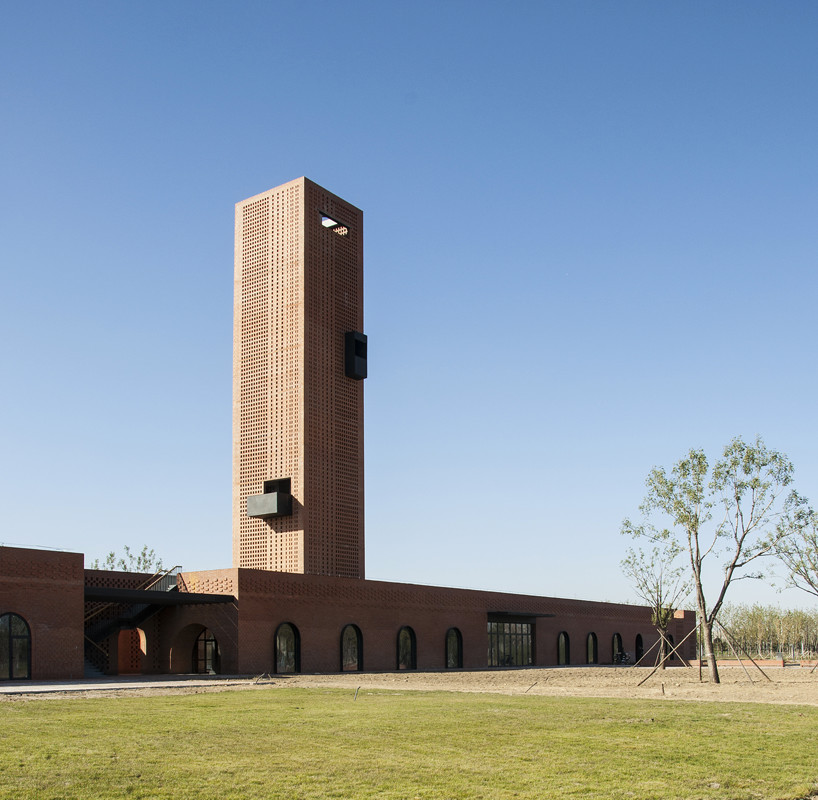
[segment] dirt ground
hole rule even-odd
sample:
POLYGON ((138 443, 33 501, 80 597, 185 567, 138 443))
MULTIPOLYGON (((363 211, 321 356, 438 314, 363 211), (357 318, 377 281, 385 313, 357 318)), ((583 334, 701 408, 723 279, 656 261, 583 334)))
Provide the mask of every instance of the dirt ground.
POLYGON ((796 667, 763 669, 768 678, 753 667, 749 669, 750 677, 739 666, 720 669, 721 684, 708 684, 705 671, 700 682, 698 669, 673 667, 650 676, 651 669, 619 667, 583 667, 578 668, 533 668, 525 669, 435 673, 419 672, 407 673, 368 674, 273 676, 272 681, 279 685, 313 687, 341 687, 369 689, 450 691, 553 696, 606 697, 780 703, 818 705, 818 671, 796 667))
POLYGON ((405 691, 447 691, 549 696, 604 697, 671 700, 780 703, 818 706, 818 671, 797 667, 764 667, 764 674, 748 665, 749 677, 741 667, 725 667, 720 670, 721 684, 708 684, 705 670, 701 683, 698 669, 675 667, 650 675, 651 668, 614 667, 538 668, 445 672, 312 674, 260 676, 255 678, 223 678, 204 684, 191 679, 169 687, 135 683, 133 687, 62 692, 56 691, 45 694, 22 694, 2 698, 8 700, 24 700, 80 697, 143 696, 294 687, 315 688, 346 688, 353 694, 356 690, 405 691))

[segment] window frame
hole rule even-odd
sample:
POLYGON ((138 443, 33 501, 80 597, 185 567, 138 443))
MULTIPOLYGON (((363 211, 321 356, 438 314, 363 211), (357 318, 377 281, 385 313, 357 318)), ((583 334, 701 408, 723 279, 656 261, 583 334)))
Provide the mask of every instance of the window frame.
POLYGON ((396 666, 397 670, 411 671, 417 669, 417 641, 415 633, 411 626, 406 625, 399 628, 396 640, 396 666), (404 664, 402 659, 401 636, 405 631, 409 639, 409 656, 408 663, 404 664))
POLYGON ((340 672, 358 672, 363 671, 363 639, 361 631, 359 627, 353 623, 348 623, 342 628, 340 638, 340 672), (347 668, 346 663, 346 655, 345 638, 349 630, 356 636, 356 659, 354 668, 347 668))
POLYGON ((589 632, 586 638, 586 665, 594 665, 599 663, 598 656, 598 638, 594 632, 589 632))
POLYGON ((276 629, 274 636, 274 650, 273 667, 275 674, 297 674, 301 672, 301 661, 300 650, 301 646, 300 633, 296 625, 288 621, 285 621, 280 623, 276 629), (281 650, 279 643, 279 638, 282 632, 285 628, 289 628, 292 632, 293 636, 293 655, 292 659, 293 665, 293 669, 279 669, 281 650))
POLYGON ((3 620, 7 620, 7 632, 0 631, 0 637, 5 636, 5 647, 7 660, 6 669, 0 672, 0 681, 11 680, 30 680, 32 672, 32 638, 30 625, 23 616, 14 612, 4 612, 0 617, 0 627, 3 620), (18 663, 15 658, 19 656, 19 647, 22 642, 23 652, 23 661, 25 665, 25 675, 18 674, 14 666, 18 663), (14 622, 22 623, 24 627, 24 633, 14 632, 14 622))
POLYGON ((446 633, 444 641, 444 662, 447 669, 463 669, 463 639, 460 630, 456 627, 450 627, 446 633), (450 637, 454 637, 455 646, 456 650, 455 655, 455 665, 450 665, 450 637))

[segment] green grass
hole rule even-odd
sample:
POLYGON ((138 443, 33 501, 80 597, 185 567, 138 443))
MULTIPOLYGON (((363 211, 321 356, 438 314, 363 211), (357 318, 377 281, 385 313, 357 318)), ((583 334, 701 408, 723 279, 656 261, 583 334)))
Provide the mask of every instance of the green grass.
POLYGON ((446 693, 361 691, 356 702, 347 690, 273 689, 141 698, 0 701, 0 798, 106 798, 441 798, 761 798, 803 798, 818 784, 818 707, 534 697, 446 693))

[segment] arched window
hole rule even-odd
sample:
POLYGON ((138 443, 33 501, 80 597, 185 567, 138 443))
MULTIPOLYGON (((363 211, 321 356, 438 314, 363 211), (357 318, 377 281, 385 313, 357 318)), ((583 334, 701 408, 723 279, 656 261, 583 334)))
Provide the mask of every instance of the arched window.
POLYGON ((462 668, 463 664, 462 643, 462 636, 459 630, 453 627, 447 631, 445 643, 446 651, 446 669, 457 669, 462 668))
POLYGON ((344 627, 341 636, 341 671, 358 671, 363 670, 363 658, 362 635, 360 630, 355 624, 349 624, 344 627))
POLYGON ((294 625, 284 622, 278 628, 275 635, 275 671, 279 674, 300 673, 300 634, 294 625))
POLYGON ((219 671, 219 653, 217 641, 211 632, 207 629, 203 629, 197 638, 194 644, 193 659, 193 672, 201 674, 217 674, 219 671))
POLYGON ((570 644, 569 635, 563 631, 558 635, 558 665, 568 665, 571 663, 570 656, 570 644))
POLYGON ((641 660, 644 654, 644 650, 643 639, 641 634, 637 634, 635 641, 635 663, 641 660))
POLYGON ((625 657, 622 638, 619 633, 614 633, 612 639, 612 663, 617 664, 624 663, 625 657))
POLYGON ((671 662, 676 660, 676 653, 674 649, 675 645, 674 637, 668 633, 667 638, 667 648, 668 658, 671 662))
POLYGON ((31 679, 31 637, 29 625, 24 618, 14 613, 5 613, 0 616, 0 680, 31 679))
POLYGON ((586 664, 594 664, 598 663, 598 646, 596 634, 592 632, 587 635, 586 650, 586 664))
POLYGON ((412 670, 416 669, 417 662, 416 639, 414 632, 411 627, 405 626, 400 629, 397 639, 397 669, 402 670, 412 670))

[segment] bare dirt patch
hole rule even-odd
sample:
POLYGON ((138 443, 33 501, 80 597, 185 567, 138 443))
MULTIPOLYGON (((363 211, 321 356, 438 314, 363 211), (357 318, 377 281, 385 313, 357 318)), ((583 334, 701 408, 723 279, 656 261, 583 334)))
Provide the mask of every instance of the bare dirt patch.
POLYGON ((148 682, 138 682, 128 686, 95 687, 37 694, 1 695, 5 701, 76 697, 151 696, 278 688, 343 688, 351 691, 446 691, 548 696, 595 697, 699 701, 748 702, 818 705, 818 670, 794 667, 764 667, 768 680, 761 672, 749 667, 750 677, 739 667, 724 667, 719 670, 722 681, 719 685, 707 683, 706 672, 700 681, 698 669, 675 667, 656 673, 640 686, 640 682, 649 675, 651 669, 626 667, 535 668, 452 672, 413 672, 277 675, 254 678, 226 677, 204 682, 193 678, 170 685, 155 686, 148 682))
POLYGON ((273 676, 272 681, 279 685, 311 687, 340 687, 391 690, 449 691, 558 696, 777 703, 818 705, 818 671, 795 667, 763 669, 769 679, 751 667, 749 678, 740 667, 727 667, 720 669, 721 684, 709 684, 704 674, 700 683, 698 668, 672 668, 656 673, 642 685, 637 685, 650 674, 650 669, 621 667, 589 668, 533 668, 509 670, 367 674, 273 676))

